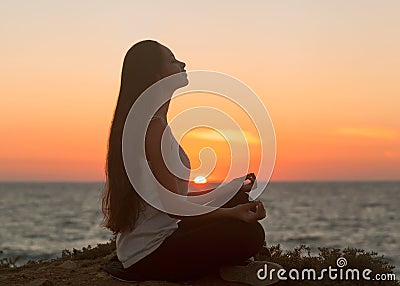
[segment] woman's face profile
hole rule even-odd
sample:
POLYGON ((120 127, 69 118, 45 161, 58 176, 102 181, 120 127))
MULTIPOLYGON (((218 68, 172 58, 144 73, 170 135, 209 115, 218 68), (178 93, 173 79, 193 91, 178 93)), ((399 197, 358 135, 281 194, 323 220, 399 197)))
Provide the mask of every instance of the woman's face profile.
POLYGON ((172 52, 166 47, 162 45, 160 45, 162 62, 160 71, 158 75, 160 80, 161 79, 167 77, 174 74, 182 72, 186 72, 185 68, 186 64, 176 59, 172 52))

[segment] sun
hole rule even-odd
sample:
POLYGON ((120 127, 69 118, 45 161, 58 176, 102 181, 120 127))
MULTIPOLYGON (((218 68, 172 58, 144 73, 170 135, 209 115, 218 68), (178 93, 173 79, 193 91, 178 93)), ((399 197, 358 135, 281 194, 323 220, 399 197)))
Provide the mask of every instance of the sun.
POLYGON ((198 176, 193 179, 195 180, 193 180, 195 184, 203 184, 207 183, 207 181, 206 177, 202 176, 198 176))

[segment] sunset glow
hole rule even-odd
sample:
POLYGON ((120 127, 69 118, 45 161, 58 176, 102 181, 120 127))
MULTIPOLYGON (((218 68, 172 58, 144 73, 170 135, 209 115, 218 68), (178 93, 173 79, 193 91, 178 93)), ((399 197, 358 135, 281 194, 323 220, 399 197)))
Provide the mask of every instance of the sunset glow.
MULTIPOLYGON (((0 181, 103 181, 109 131, 117 100, 124 54, 135 43, 144 39, 155 39, 169 47, 178 59, 185 62, 187 70, 212 70, 226 73, 243 81, 256 93, 267 108, 274 124, 277 143, 276 165, 271 180, 400 180, 400 68, 400 36, 399 1, 386 2, 360 1, 318 1, 310 2, 262 1, 248 2, 206 1, 185 3, 184 8, 176 3, 158 2, 155 10, 153 2, 124 2, 118 5, 108 1, 63 2, 45 1, 35 2, 3 1, 0 5, 0 18, 4 45, 0 45, 1 68, 0 103, 0 181)), ((181 143, 191 161, 192 169, 217 161, 210 175, 202 171, 191 175, 191 180, 202 182, 201 176, 210 182, 224 179, 230 166, 229 144, 218 133, 200 127, 182 137, 181 143)), ((211 102, 217 106, 223 106, 241 126, 251 153, 249 172, 255 171, 262 155, 257 131, 250 120, 233 104, 205 94, 194 94, 171 101, 169 120, 188 107, 211 102)), ((239 134, 234 130, 226 130, 234 143, 239 134)))
POLYGON ((203 176, 197 176, 193 181, 195 182, 193 183, 200 184, 205 184, 207 183, 207 179, 203 176))

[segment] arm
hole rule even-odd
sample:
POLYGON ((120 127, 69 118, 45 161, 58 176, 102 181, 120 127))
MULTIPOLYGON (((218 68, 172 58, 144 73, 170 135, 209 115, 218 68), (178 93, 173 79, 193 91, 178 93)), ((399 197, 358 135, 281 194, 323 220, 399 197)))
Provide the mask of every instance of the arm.
POLYGON ((262 219, 266 217, 266 212, 262 202, 258 201, 254 201, 247 203, 238 205, 234 207, 228 208, 219 208, 213 211, 206 214, 194 216, 181 216, 171 215, 169 216, 190 222, 196 223, 199 222, 206 222, 210 220, 213 220, 217 218, 225 218, 238 219, 243 221, 249 223, 255 222, 262 219), (256 211, 251 211, 256 207, 256 211))
POLYGON ((204 190, 188 192, 187 195, 190 196, 196 196, 205 194, 210 192, 214 190, 214 188, 212 189, 204 190))
MULTIPOLYGON (((146 133, 145 148, 147 160, 152 161, 152 168, 155 178, 167 189, 178 194, 178 187, 176 178, 168 169, 164 162, 161 151, 161 139, 166 126, 161 120, 152 120, 146 133)), ((169 214, 168 215, 172 217, 193 222, 204 222, 218 218, 233 218, 248 222, 254 222, 265 217, 265 210, 261 202, 258 201, 254 201, 249 203, 243 204, 230 208, 219 208, 211 212, 205 214, 193 216, 180 216, 169 214), (256 212, 250 210, 256 206, 256 212)))
MULTIPOLYGON (((249 183, 245 183, 245 182, 243 184, 239 190, 239 192, 250 192, 254 184, 256 177, 254 173, 248 173, 244 181, 250 181, 249 183)), ((186 195, 191 196, 196 196, 205 194, 213 191, 216 188, 214 188, 210 189, 190 192, 186 195)))
POLYGON ((161 147, 161 142, 163 133, 166 127, 162 120, 152 120, 149 125, 146 135, 145 142, 145 149, 147 160, 151 161, 153 174, 160 184, 170 191, 179 194, 178 189, 177 181, 174 175, 170 172, 165 164, 164 160, 162 156, 161 147))
MULTIPOLYGON (((254 173, 250 173, 246 175, 245 181, 249 180, 250 182, 245 184, 245 182, 243 184, 239 190, 239 192, 247 192, 251 191, 252 186, 253 187, 256 177, 254 173)), ((196 196, 205 194, 213 191, 216 188, 211 188, 213 189, 202 190, 198 191, 190 192, 186 195, 190 196, 196 196)))

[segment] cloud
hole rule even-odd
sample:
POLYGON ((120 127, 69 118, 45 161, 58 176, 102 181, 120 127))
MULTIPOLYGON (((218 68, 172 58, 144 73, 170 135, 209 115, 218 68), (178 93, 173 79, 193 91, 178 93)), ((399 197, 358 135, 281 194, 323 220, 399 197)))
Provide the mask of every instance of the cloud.
POLYGON ((384 154, 385 157, 393 159, 399 159, 400 157, 400 152, 392 151, 385 151, 384 154))
POLYGON ((372 128, 356 127, 343 127, 335 130, 334 134, 353 136, 365 137, 374 138, 387 139, 391 139, 397 137, 398 133, 398 131, 393 129, 388 128, 376 127, 372 128))
POLYGON ((228 129, 218 130, 218 132, 214 130, 194 130, 185 135, 189 137, 189 138, 198 139, 208 140, 222 142, 241 143, 245 143, 244 139, 245 140, 250 144, 256 144, 260 142, 259 137, 258 137, 247 131, 234 130, 228 129), (223 137, 225 135, 226 139, 223 137), (243 138, 243 134, 245 138, 243 138))

